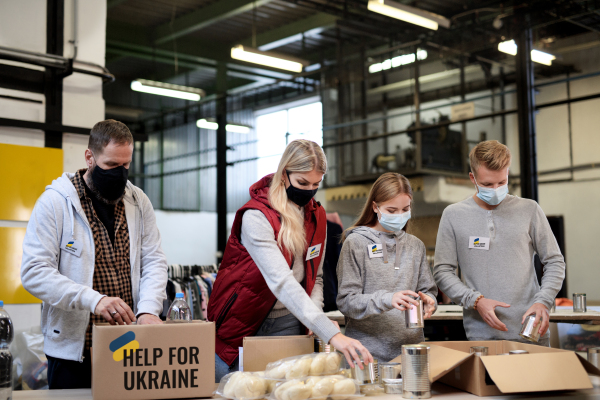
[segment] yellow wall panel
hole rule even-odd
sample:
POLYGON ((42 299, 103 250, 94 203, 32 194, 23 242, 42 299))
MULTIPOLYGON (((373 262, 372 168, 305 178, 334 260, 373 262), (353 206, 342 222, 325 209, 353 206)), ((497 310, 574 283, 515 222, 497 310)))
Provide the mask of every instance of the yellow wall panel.
POLYGON ((41 301, 30 294, 24 289, 21 283, 20 273, 20 269, 22 258, 22 245, 25 234, 26 228, 0 227, 0 299, 9 304, 41 303, 41 301))
POLYGON ((63 149, 42 148, 16 145, 0 144, 0 187, 2 191, 0 198, 0 220, 28 221, 36 201, 39 196, 44 192, 45 186, 49 184, 55 179, 62 175, 63 167, 63 149))

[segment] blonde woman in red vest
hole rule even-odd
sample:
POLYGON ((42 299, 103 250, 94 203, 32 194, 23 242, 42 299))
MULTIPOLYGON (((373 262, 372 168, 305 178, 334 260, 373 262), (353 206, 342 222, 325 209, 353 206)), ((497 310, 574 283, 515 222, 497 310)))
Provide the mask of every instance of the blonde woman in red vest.
POLYGON ((352 359, 359 361, 358 352, 371 363, 373 357, 360 342, 342 335, 338 326, 323 313, 322 267, 326 244, 326 212, 313 198, 328 167, 323 150, 316 143, 306 140, 295 140, 286 147, 276 173, 262 178, 250 188, 251 200, 237 212, 221 265, 208 306, 208 319, 216 323, 216 382, 220 381, 221 377, 239 369, 238 348, 243 345, 243 338, 247 336, 283 336, 304 334, 308 329, 343 353, 352 366, 352 359))

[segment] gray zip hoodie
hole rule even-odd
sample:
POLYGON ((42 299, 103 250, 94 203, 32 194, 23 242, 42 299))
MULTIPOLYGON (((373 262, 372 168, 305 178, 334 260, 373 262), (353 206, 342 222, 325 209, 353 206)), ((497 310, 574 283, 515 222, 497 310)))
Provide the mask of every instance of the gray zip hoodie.
POLYGON ((360 341, 378 361, 386 362, 400 355, 402 344, 415 344, 424 341, 423 329, 405 329, 404 312, 394 308, 391 303, 394 293, 403 290, 421 291, 435 300, 437 289, 429 266, 426 259, 426 249, 422 241, 414 236, 401 231, 394 233, 381 232, 369 227, 358 227, 351 231, 344 242, 337 268, 339 287, 337 301, 338 308, 346 316, 346 335, 360 341))
MULTIPOLYGON (((44 337, 44 351, 48 356, 82 362, 86 331, 90 315, 104 295, 93 290, 93 278, 95 259, 95 249, 92 231, 75 188, 71 182, 72 173, 65 173, 49 185, 37 201, 28 224, 24 240, 21 273, 22 284, 27 291, 43 301, 41 326, 44 337), (78 255, 67 252, 63 247, 65 240, 72 240, 82 252, 78 255)), ((162 311, 162 301, 166 298, 167 262, 161 247, 161 242, 152 205, 143 191, 128 182, 125 191, 124 202, 129 231, 132 293, 134 302, 133 312, 137 315, 144 313, 159 315, 162 311)))

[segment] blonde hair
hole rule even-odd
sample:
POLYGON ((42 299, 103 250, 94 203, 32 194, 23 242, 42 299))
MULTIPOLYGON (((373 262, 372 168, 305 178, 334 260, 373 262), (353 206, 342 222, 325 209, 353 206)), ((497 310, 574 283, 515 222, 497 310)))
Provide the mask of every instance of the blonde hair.
POLYGON ((304 227, 304 215, 297 205, 288 199, 283 175, 285 171, 294 172, 310 172, 316 170, 324 174, 327 170, 327 163, 325 154, 318 144, 308 140, 301 139, 292 141, 288 144, 281 158, 277 171, 274 175, 270 184, 269 199, 271 207, 281 215, 281 228, 277 239, 279 247, 284 249, 294 256, 300 255, 307 246, 304 227))
POLYGON ((497 171, 501 170, 510 166, 511 162, 511 154, 508 147, 495 140, 488 140, 490 141, 485 141, 478 144, 472 149, 469 155, 470 164, 472 173, 475 174, 479 167, 483 165, 490 170, 497 171))
MULTIPOLYGON (((378 221, 377 215, 373 209, 373 203, 378 205, 394 198, 401 194, 409 195, 412 204, 413 195, 412 188, 408 179, 399 173, 389 172, 381 175, 372 186, 367 200, 357 221, 349 228, 344 233, 342 239, 343 242, 350 230, 360 226, 375 226, 378 221)), ((408 226, 408 222, 402 230, 406 231, 408 226)))

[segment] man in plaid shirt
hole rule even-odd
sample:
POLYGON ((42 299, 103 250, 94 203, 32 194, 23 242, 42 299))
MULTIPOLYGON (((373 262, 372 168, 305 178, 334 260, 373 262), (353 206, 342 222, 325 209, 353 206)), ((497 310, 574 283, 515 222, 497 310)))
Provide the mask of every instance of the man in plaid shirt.
POLYGON ((152 206, 144 192, 127 181, 133 150, 133 136, 125 124, 112 120, 98 122, 91 130, 88 147, 85 152, 86 168, 73 173, 66 173, 49 185, 37 202, 28 225, 23 245, 23 257, 21 269, 22 283, 28 291, 43 301, 42 328, 45 340, 44 349, 48 359, 48 377, 50 389, 91 388, 91 330, 94 323, 127 324, 159 324, 167 280, 167 262, 160 245, 160 238, 152 206))

